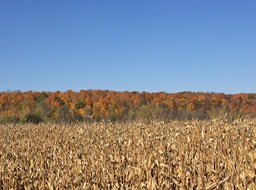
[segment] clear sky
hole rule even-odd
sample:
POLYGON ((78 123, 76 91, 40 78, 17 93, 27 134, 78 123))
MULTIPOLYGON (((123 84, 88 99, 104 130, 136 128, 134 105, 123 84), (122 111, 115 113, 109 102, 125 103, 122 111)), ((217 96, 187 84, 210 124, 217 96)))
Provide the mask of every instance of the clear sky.
POLYGON ((13 90, 54 91, 58 90, 63 91, 70 89, 76 91, 83 89, 105 89, 121 91, 147 91, 151 92, 162 91, 170 92, 193 91, 234 93, 245 92, 256 92, 256 0, 75 0, 0 0, 0 91, 13 90))

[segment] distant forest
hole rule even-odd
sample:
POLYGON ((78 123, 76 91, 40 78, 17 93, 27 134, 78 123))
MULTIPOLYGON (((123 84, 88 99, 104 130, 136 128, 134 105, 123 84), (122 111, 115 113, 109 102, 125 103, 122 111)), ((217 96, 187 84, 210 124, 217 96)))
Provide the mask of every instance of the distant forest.
POLYGON ((104 90, 83 90, 76 92, 70 90, 63 92, 31 92, 33 91, 23 92, 18 91, 10 92, 0 92, 0 123, 24 123, 28 122, 37 123, 43 122, 56 123, 89 122, 95 122, 108 121, 112 122, 119 121, 142 121, 161 120, 165 121, 172 120, 208 119, 225 116, 229 119, 233 119, 245 117, 256 117, 256 94, 235 94, 229 95, 221 93, 182 92, 178 93, 170 93, 160 92, 156 93, 140 92, 120 92, 104 90))

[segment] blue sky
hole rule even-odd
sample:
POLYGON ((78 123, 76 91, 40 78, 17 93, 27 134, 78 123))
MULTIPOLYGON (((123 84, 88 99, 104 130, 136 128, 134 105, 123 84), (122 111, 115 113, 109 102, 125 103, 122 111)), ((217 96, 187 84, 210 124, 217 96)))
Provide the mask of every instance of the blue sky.
POLYGON ((121 91, 147 91, 151 92, 162 91, 170 92, 193 91, 234 93, 245 92, 256 92, 256 1, 252 0, 158 0, 63 0, 43 0, 39 1, 31 0, 1 0, 0 5, 0 91, 13 90, 54 91, 58 90, 63 91, 70 89, 76 91, 83 89, 105 89, 121 91))

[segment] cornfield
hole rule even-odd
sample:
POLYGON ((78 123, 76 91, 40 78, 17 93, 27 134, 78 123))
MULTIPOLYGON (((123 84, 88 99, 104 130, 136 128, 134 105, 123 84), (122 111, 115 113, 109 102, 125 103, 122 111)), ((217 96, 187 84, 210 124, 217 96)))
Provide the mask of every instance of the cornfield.
POLYGON ((229 122, 223 119, 218 119, 209 121, 173 121, 168 123, 160 122, 153 122, 149 124, 138 123, 116 124, 101 124, 50 125, 45 124, 35 125, 26 124, 20 125, 0 125, 0 190, 53 189, 137 189, 157 189, 161 190, 168 189, 203 189, 207 190, 214 189, 231 189, 252 190, 256 188, 256 120, 240 120, 229 122))

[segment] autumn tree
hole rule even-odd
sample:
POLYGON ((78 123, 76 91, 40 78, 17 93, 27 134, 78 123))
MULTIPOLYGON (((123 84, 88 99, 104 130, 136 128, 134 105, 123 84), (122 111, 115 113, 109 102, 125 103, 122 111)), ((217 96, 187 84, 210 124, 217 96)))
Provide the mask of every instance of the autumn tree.
POLYGON ((256 113, 256 94, 247 94, 243 93, 239 94, 228 95, 221 93, 196 93, 190 92, 170 93, 160 92, 156 93, 140 92, 120 92, 105 90, 83 90, 76 92, 69 90, 65 92, 55 91, 57 92, 31 92, 33 91, 23 92, 18 91, 10 92, 0 92, 0 122, 4 123, 9 122, 24 122, 28 121, 36 115, 40 117, 45 122, 62 122, 67 123, 85 121, 103 121, 101 120, 117 121, 149 120, 156 119, 162 120, 179 119, 193 119, 191 118, 204 119, 218 117, 226 115, 231 118, 248 117, 255 117, 256 113))

